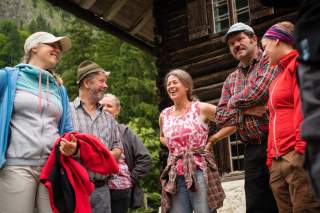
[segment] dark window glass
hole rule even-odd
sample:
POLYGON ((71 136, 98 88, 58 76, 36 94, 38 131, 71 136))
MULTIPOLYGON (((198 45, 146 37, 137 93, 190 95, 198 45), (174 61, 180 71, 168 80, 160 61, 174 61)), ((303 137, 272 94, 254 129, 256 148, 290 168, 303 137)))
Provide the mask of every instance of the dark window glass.
POLYGON ((248 7, 248 0, 235 0, 236 5, 236 9, 239 9, 244 7, 248 7))
POLYGON ((249 23, 250 19, 249 12, 244 12, 246 13, 238 14, 237 19, 238 17, 238 22, 240 22, 249 23))
POLYGON ((229 17, 227 0, 213 0, 214 21, 215 28, 214 31, 217 32, 223 31, 229 27, 229 17))

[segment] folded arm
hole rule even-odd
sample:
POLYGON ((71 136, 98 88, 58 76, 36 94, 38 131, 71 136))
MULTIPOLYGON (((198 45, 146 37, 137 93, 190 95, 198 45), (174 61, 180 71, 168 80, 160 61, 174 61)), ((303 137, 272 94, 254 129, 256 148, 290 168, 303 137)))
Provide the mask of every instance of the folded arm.
POLYGON ((245 88, 241 92, 234 95, 229 99, 228 103, 228 107, 233 109, 238 108, 246 109, 260 105, 265 103, 268 99, 268 90, 271 83, 277 75, 278 71, 278 67, 271 68, 268 62, 264 58, 258 66, 257 71, 256 69, 255 74, 248 79, 248 83, 245 88))

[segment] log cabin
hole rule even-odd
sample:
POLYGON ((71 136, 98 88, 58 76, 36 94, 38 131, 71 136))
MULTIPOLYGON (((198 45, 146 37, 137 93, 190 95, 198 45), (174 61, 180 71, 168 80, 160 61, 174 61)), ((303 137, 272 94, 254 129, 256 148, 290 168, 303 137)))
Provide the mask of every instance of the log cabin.
MULTIPOLYGON (((163 79, 167 72, 174 68, 181 68, 187 70, 194 79, 194 95, 200 100, 214 104, 218 104, 224 80, 234 69, 237 63, 233 58, 222 38, 230 26, 237 22, 243 22, 252 26, 259 38, 268 27, 277 22, 284 20, 294 21, 296 14, 296 9, 278 9, 263 6, 258 0, 46 0, 49 2, 69 12, 95 26, 110 33, 150 54, 155 56, 158 70, 157 82, 159 101, 159 111, 168 106, 170 102, 164 89, 163 79)), ((214 148, 215 157, 221 174, 225 177, 230 177, 238 171, 243 171, 243 161, 244 145, 239 142, 236 134, 223 141, 216 144, 214 148)), ((165 162, 166 155, 162 148, 162 162, 165 162)))

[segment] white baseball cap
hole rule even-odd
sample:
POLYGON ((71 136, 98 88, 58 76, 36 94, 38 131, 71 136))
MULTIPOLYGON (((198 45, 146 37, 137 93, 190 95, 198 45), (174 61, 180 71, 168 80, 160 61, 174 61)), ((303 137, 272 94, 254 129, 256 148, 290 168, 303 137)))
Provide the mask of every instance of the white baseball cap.
POLYGON ((227 42, 228 38, 229 35, 236 32, 248 32, 254 34, 255 34, 253 28, 248 25, 245 24, 241 22, 239 22, 234 24, 229 28, 229 29, 225 35, 224 37, 224 41, 227 42))
POLYGON ((39 43, 48 44, 58 42, 60 43, 61 49, 64 52, 68 51, 71 47, 71 40, 67 37, 65 36, 61 37, 57 37, 49 33, 45 32, 38 32, 31 34, 26 40, 24 45, 24 49, 25 53, 28 53, 31 49, 36 47, 39 43))

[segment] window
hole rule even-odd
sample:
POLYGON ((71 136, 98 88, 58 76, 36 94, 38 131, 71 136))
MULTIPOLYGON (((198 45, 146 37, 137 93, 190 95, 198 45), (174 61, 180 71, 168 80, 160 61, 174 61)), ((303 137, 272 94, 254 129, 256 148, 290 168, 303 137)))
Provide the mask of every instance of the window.
POLYGON ((229 26, 237 22, 240 22, 249 23, 250 19, 248 0, 211 0, 212 10, 212 14, 213 26, 213 32, 216 33, 226 30, 230 27, 229 26))
POLYGON ((235 11, 234 17, 235 15, 236 19, 234 23, 239 22, 249 23, 250 19, 249 11, 248 0, 235 0, 235 4, 236 6, 234 11, 235 11))
POLYGON ((229 148, 230 158, 230 163, 231 173, 237 171, 243 171, 244 169, 244 148, 245 148, 243 143, 239 141, 236 134, 232 134, 228 139, 229 148))
POLYGON ((213 2, 214 26, 215 32, 219 32, 224 30, 228 28, 229 26, 229 18, 228 5, 227 0, 213 0, 213 2))

